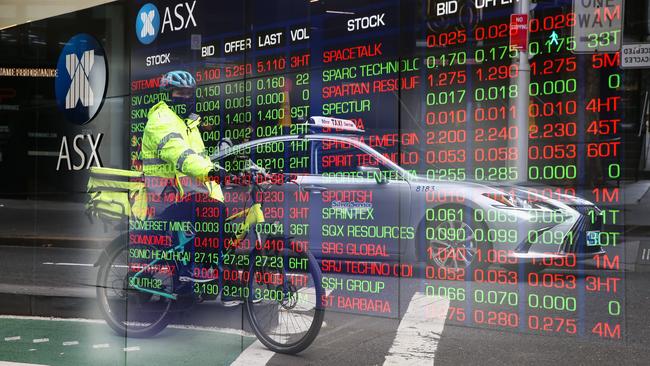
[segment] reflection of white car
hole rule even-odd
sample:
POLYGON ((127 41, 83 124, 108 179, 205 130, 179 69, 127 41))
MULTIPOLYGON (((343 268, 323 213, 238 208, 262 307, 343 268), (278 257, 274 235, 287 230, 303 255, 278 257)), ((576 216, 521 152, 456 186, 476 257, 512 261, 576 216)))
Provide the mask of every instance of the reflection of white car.
POLYGON ((603 252, 597 241, 601 234, 600 211, 590 202, 570 195, 555 195, 558 199, 543 196, 530 189, 513 186, 500 188, 471 182, 447 181, 433 181, 411 174, 353 135, 341 133, 308 133, 307 129, 337 126, 345 132, 359 132, 351 121, 325 118, 311 118, 303 133, 264 138, 240 144, 220 151, 214 157, 227 169, 236 164, 232 157, 245 155, 266 169, 298 174, 297 184, 286 184, 278 189, 284 191, 282 202, 276 205, 284 208, 286 215, 266 218, 283 220, 291 240, 308 240, 316 257, 374 261, 383 260, 425 260, 438 267, 452 268, 524 261, 542 261, 547 265, 564 265, 603 252))

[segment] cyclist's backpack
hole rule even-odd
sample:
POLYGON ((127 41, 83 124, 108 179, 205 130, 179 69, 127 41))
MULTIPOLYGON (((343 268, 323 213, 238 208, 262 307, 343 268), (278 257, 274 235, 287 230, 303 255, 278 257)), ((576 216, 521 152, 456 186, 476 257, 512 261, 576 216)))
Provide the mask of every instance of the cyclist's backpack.
POLYGON ((146 217, 147 204, 144 180, 144 176, 142 172, 109 168, 97 167, 90 168, 90 176, 87 187, 87 191, 89 195, 89 199, 86 205, 88 215, 92 218, 98 218, 104 221, 110 221, 123 220, 132 217, 142 220, 146 217))

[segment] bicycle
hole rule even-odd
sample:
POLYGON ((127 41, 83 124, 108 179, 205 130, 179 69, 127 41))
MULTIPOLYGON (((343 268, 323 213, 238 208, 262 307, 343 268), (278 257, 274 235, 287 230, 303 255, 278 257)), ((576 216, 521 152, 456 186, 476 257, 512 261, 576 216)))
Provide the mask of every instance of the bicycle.
MULTIPOLYGON (((265 234, 263 229, 265 224, 263 194, 277 184, 279 180, 251 162, 250 177, 245 184, 249 187, 250 205, 224 219, 229 224, 243 219, 237 231, 226 240, 230 249, 226 258, 235 258, 235 269, 230 272, 240 286, 237 294, 244 302, 248 320, 257 338, 270 350, 280 353, 295 354, 305 349, 313 342, 320 330, 324 318, 323 291, 321 283, 321 273, 317 261, 309 250, 295 251, 285 244, 290 238, 265 234)), ((130 248, 124 244, 124 238, 119 238, 103 252, 96 264, 99 268, 97 279, 97 296, 100 309, 110 327, 120 335, 132 337, 148 337, 159 333, 169 324, 172 312, 187 310, 197 303, 218 298, 226 288, 231 296, 233 287, 215 284, 225 273, 224 254, 206 252, 196 258, 211 264, 207 272, 215 276, 189 276, 188 267, 197 264, 188 259, 193 236, 178 232, 179 241, 171 248, 162 251, 157 247, 138 249, 130 248), (143 262, 131 258, 139 253, 148 259, 143 262), (188 284, 192 289, 188 295, 188 284), (218 265, 214 271, 212 265, 218 265)), ((282 173, 281 184, 297 183, 288 175, 282 173)))

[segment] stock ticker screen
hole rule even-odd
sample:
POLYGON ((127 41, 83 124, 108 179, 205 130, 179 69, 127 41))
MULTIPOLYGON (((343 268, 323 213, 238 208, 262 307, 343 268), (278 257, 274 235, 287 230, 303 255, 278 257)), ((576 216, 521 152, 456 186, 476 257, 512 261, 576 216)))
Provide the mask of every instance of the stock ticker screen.
MULTIPOLYGON (((198 82, 194 105, 173 105, 178 113, 201 115, 200 133, 209 154, 217 153, 222 138, 235 144, 252 143, 246 151, 253 162, 269 171, 296 174, 299 183, 265 193, 264 218, 283 239, 242 245, 282 246, 312 252, 320 264, 326 310, 390 317, 404 312, 400 294, 413 290, 427 297, 449 298, 448 323, 539 334, 617 340, 625 338, 624 309, 623 243, 620 180, 624 169, 622 131, 625 98, 620 56, 621 30, 624 14, 623 1, 609 1, 597 13, 585 14, 575 11, 573 1, 536 1, 522 24, 529 30, 523 48, 512 47, 512 15, 518 13, 520 2, 500 0, 435 1, 431 0, 264 1, 216 2, 190 0, 186 2, 155 2, 161 19, 154 43, 131 36, 130 165, 135 171, 142 168, 141 143, 149 109, 161 100, 171 104, 170 94, 160 91, 160 76, 171 70, 188 70, 198 82), (351 120, 357 128, 352 132, 305 124, 314 116, 351 120), (305 137, 325 132, 323 139, 305 137), (583 33, 595 24, 600 31, 583 33)), ((196 203, 193 250, 220 254, 219 260, 193 254, 188 257, 198 275, 206 275, 207 264, 240 260, 224 255, 228 243, 221 238, 236 227, 214 225, 220 213, 196 203)), ((138 233, 147 225, 131 222, 130 246, 155 243, 163 249, 170 241, 160 235, 138 233)), ((228 213, 238 212, 250 198, 245 190, 223 189, 228 213)), ((234 295, 243 292, 226 284, 243 274, 224 269, 221 287, 234 295)), ((135 18, 146 2, 134 2, 130 9, 135 18)), ((217 290, 204 286, 194 291, 212 294, 217 290)))

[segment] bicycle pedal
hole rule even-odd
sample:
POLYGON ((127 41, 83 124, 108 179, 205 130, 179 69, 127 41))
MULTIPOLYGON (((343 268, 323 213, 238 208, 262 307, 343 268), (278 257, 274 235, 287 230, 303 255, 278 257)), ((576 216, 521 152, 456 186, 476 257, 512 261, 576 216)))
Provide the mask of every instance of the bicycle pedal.
POLYGON ((221 304, 222 306, 227 308, 234 307, 241 305, 244 303, 243 301, 238 299, 233 299, 235 300, 221 300, 221 304))
POLYGON ((213 279, 197 279, 192 277, 186 276, 179 276, 179 282, 190 282, 201 283, 205 283, 210 282, 215 280, 213 279))

